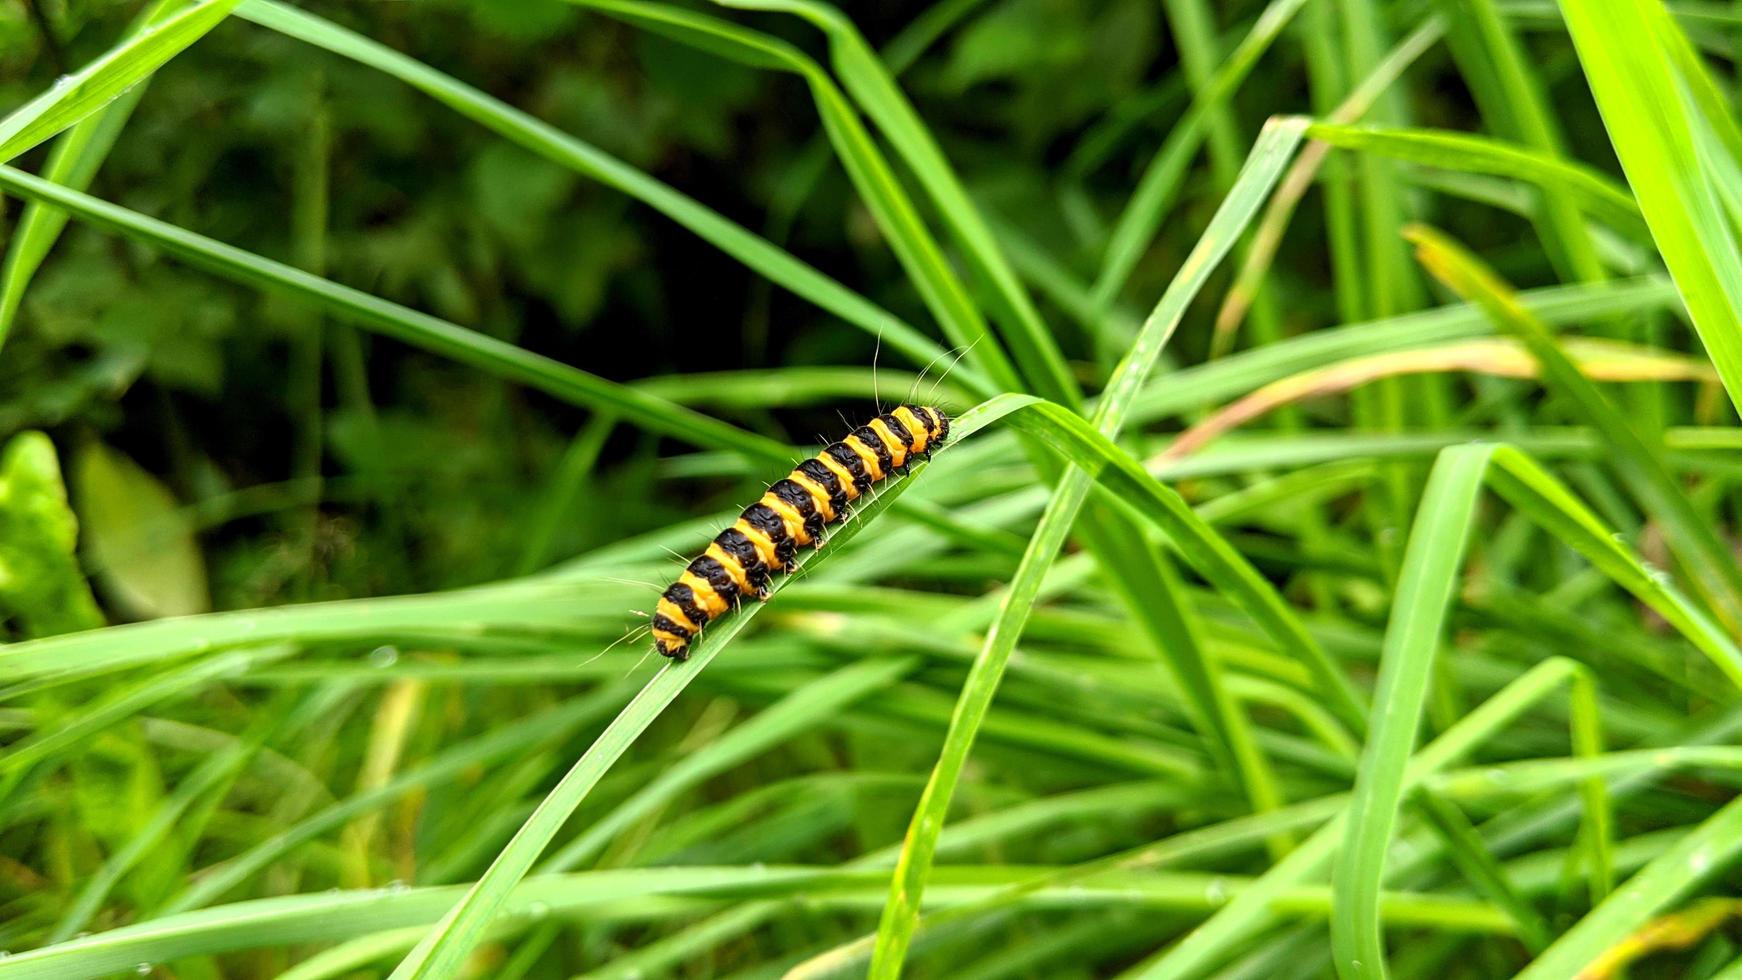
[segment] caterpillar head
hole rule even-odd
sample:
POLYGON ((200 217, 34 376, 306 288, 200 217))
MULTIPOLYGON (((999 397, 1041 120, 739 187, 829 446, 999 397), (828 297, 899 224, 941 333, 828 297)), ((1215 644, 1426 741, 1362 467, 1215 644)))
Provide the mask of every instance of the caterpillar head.
POLYGON ((670 658, 681 662, 688 659, 690 639, 679 632, 662 630, 656 627, 654 631, 654 646, 657 653, 664 657, 670 658))
POLYGON ((947 438, 950 422, 949 417, 942 411, 934 407, 909 405, 904 407, 912 416, 929 429, 924 443, 927 451, 934 449, 947 438))

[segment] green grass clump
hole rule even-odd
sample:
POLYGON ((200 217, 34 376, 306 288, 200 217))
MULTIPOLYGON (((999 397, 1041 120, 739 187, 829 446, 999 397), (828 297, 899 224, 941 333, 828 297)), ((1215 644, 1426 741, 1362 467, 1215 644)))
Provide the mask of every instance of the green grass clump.
POLYGON ((18 204, 0 273, 0 980, 27 977, 1264 977, 1737 976, 1742 786, 1742 430, 1742 129, 1735 123, 1742 17, 1713 7, 1640 0, 1446 3, 960 0, 843 11, 809 0, 448 2, 325 9, 267 0, 68 1, 0 21, 0 193, 18 204), (818 442, 902 399, 946 407, 954 435, 933 461, 879 487, 771 596, 709 627, 683 664, 649 658, 637 614, 729 515, 818 442))

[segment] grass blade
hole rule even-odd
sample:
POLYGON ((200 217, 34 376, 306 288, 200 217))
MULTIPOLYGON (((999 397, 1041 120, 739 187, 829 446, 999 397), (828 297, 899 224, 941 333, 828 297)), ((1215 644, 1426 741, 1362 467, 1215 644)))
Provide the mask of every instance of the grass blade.
POLYGON ((1609 136, 1654 241, 1681 294, 1691 320, 1722 378, 1733 405, 1742 405, 1742 255, 1697 145, 1695 111, 1689 104, 1662 37, 1668 16, 1659 4, 1645 0, 1562 0, 1560 8, 1609 136))
POLYGON ((1430 474, 1405 551, 1404 561, 1388 624, 1374 699, 1374 721, 1362 754, 1342 844, 1332 880, 1337 909, 1330 924, 1337 972, 1346 978, 1388 975, 1378 907, 1385 866, 1404 796, 1404 774, 1415 743, 1434 661, 1438 655, 1449 607, 1475 521, 1475 508, 1492 449, 1479 446, 1445 450, 1430 474))
POLYGON ((450 322, 374 296, 7 167, 0 167, 0 189, 65 211, 87 223, 150 244, 227 279, 292 295, 348 322, 596 410, 619 412, 652 430, 689 440, 698 446, 729 447, 757 459, 789 465, 795 454, 782 444, 674 404, 631 386, 619 384, 450 322))
POLYGON ((230 14, 241 0, 201 0, 176 14, 137 32, 76 73, 60 78, 53 87, 0 120, 0 163, 7 162, 98 111, 218 25, 230 14))
MULTIPOLYGON (((721 653, 726 646, 767 604, 751 604, 710 628, 694 645, 687 663, 667 662, 612 722, 547 796, 486 870, 391 974, 397 980, 444 978, 458 975, 472 950, 482 940, 499 911, 548 844, 595 785, 657 716, 721 653)), ((830 537, 830 548, 801 557, 800 568, 809 568, 835 554, 912 485, 913 475, 896 482, 858 510, 830 537)), ((796 573, 776 578, 771 591, 775 595, 798 577, 796 573)))

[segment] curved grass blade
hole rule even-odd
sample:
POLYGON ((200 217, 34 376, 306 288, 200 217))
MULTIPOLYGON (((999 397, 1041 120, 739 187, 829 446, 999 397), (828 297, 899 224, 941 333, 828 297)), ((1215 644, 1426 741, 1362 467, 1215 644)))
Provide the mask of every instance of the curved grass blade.
POLYGON ((866 660, 851 665, 798 688, 738 726, 676 762, 555 853, 540 869, 540 873, 565 872, 596 857, 622 830, 646 818, 685 789, 730 768, 815 725, 869 694, 898 680, 918 663, 909 658, 893 660, 866 660))
POLYGON ((1374 697, 1374 721, 1362 754, 1333 880, 1336 909, 1330 925, 1337 971, 1345 978, 1387 976, 1378 905, 1385 866, 1404 796, 1404 774, 1415 744, 1433 665, 1438 655, 1449 607, 1475 521, 1475 509, 1492 450, 1484 445, 1446 450, 1431 470, 1408 542, 1387 628, 1374 697))
POLYGON ((1670 847, 1625 882, 1614 893, 1572 927, 1517 976, 1522 980, 1543 980, 1580 975, 1580 970, 1598 958, 1602 953, 1625 940, 1657 912, 1711 878, 1729 869, 1742 855, 1742 797, 1732 801, 1692 831, 1677 838, 1670 847))
MULTIPOLYGON (((131 86, 103 108, 75 124, 54 147, 40 174, 45 179, 81 190, 87 188, 146 90, 145 80, 131 86)), ((25 289, 68 221, 65 213, 32 202, 20 217, 0 272, 0 347, 3 347, 22 302, 25 289)), ((135 33, 163 20, 176 10, 178 0, 158 0, 139 17, 135 33)))
POLYGON ((1272 0, 1240 43, 1193 98, 1190 110, 1177 122, 1142 175, 1111 234, 1098 273, 1090 291, 1090 303, 1099 316, 1106 316, 1183 186, 1186 170, 1208 135, 1213 110, 1231 97, 1304 3, 1300 0, 1272 0))
POLYGON ((1734 636, 1742 636, 1742 571, 1728 545, 1720 539, 1664 465, 1661 446, 1649 443, 1567 356, 1548 329, 1519 305, 1510 287, 1478 259, 1442 233, 1418 224, 1405 232, 1416 246, 1418 259, 1444 284, 1485 311, 1501 328, 1517 336, 1529 349, 1549 386, 1563 394, 1607 442, 1611 461, 1643 509, 1662 527, 1677 558, 1689 572, 1695 587, 1719 614, 1734 636))
POLYGON ((1616 230, 1643 238, 1647 233, 1637 204, 1628 190, 1586 165, 1568 162, 1540 151, 1476 135, 1443 131, 1313 123, 1307 135, 1335 147, 1456 171, 1508 177, 1555 189, 1616 230))

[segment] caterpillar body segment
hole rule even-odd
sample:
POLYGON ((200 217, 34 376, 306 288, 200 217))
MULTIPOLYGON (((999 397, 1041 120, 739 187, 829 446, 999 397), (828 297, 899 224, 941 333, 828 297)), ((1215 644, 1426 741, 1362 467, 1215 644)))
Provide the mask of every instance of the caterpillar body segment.
POLYGON ((949 418, 935 408, 905 405, 877 417, 798 465, 788 476, 775 483, 711 543, 660 596, 651 624, 656 651, 677 661, 687 659, 689 646, 709 621, 738 606, 744 597, 766 599, 771 576, 792 571, 798 546, 822 547, 826 526, 846 518, 852 502, 870 491, 875 483, 891 475, 903 475, 914 461, 926 459, 949 434, 949 418))

